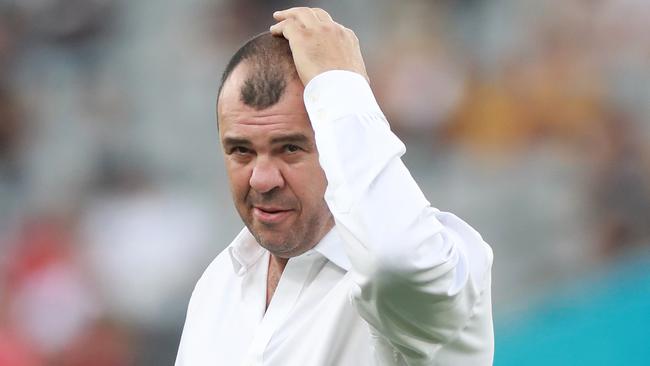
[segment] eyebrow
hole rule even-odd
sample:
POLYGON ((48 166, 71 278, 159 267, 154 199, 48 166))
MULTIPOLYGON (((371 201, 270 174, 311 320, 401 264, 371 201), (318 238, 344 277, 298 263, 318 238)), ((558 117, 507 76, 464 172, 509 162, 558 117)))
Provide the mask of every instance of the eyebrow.
MULTIPOLYGON (((295 144, 300 145, 304 148, 310 149, 313 145, 309 138, 303 134, 299 133, 278 136, 271 138, 270 143, 271 145, 288 144, 295 144)), ((223 142, 223 147, 228 148, 234 146, 240 146, 244 147, 249 148, 253 145, 251 141, 245 138, 235 137, 229 136, 231 137, 224 137, 223 142)))
POLYGON ((292 134, 280 136, 275 137, 271 139, 271 144, 293 143, 300 144, 309 144, 309 139, 305 135, 298 133, 294 133, 296 134, 292 134))
POLYGON ((248 139, 232 137, 225 137, 223 141, 223 145, 226 146, 249 146, 252 144, 251 143, 248 139))

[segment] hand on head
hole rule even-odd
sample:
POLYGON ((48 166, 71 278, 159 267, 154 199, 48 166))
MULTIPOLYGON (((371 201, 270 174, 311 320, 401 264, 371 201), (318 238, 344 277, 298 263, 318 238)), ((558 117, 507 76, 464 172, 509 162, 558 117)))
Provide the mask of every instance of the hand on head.
POLYGON ((283 36, 288 40, 292 51, 295 65, 299 76, 304 85, 320 73, 331 70, 346 70, 358 73, 368 79, 358 40, 353 31, 335 22, 327 12, 319 8, 298 7, 276 12, 272 15, 278 22, 270 27, 271 33, 277 36, 283 36))

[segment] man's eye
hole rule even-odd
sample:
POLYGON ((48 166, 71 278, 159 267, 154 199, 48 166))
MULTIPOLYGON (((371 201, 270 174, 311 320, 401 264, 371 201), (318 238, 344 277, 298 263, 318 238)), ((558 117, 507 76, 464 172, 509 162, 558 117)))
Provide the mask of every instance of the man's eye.
POLYGON ((297 152, 302 149, 299 146, 291 144, 288 144, 284 146, 284 150, 287 152, 292 153, 297 152))
POLYGON ((244 155, 250 153, 250 151, 248 148, 240 146, 237 146, 231 149, 231 153, 237 154, 240 155, 244 155))

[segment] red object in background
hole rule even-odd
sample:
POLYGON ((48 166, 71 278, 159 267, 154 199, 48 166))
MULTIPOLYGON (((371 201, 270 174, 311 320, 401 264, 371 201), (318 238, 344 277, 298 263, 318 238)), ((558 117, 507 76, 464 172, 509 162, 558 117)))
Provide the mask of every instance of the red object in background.
POLYGON ((28 343, 22 341, 17 337, 5 332, 0 331, 0 365, 7 366, 40 366, 45 364, 38 356, 33 349, 28 343))
POLYGON ((41 218, 25 224, 14 248, 16 249, 9 264, 8 273, 8 285, 10 289, 15 286, 19 286, 25 278, 56 263, 66 262, 71 259, 70 246, 73 240, 72 235, 64 224, 59 220, 48 218, 41 218))
POLYGON ((126 366, 133 365, 133 356, 131 351, 128 332, 109 320, 104 320, 96 322, 86 333, 81 335, 64 353, 60 364, 68 366, 85 366, 89 365, 98 366, 126 366))

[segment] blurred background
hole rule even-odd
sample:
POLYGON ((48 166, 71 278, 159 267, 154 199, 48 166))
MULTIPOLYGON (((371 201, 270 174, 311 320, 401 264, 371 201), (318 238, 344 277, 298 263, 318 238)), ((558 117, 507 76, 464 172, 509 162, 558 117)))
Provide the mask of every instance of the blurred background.
MULTIPOLYGON (((440 209, 455 212, 477 228, 494 249, 493 288, 496 335, 496 365, 647 365, 650 353, 650 129, 650 2, 643 0, 466 0, 410 1, 367 0, 361 1, 309 1, 304 4, 326 8, 337 20, 358 32, 375 92, 396 133, 407 143, 406 163, 433 204, 440 209)), ((230 55, 250 36, 269 29, 272 11, 295 4, 286 1, 238 0, 0 0, 0 366, 72 365, 173 365, 190 292, 203 270, 243 226, 231 205, 215 121, 215 100, 219 77, 230 55)))

